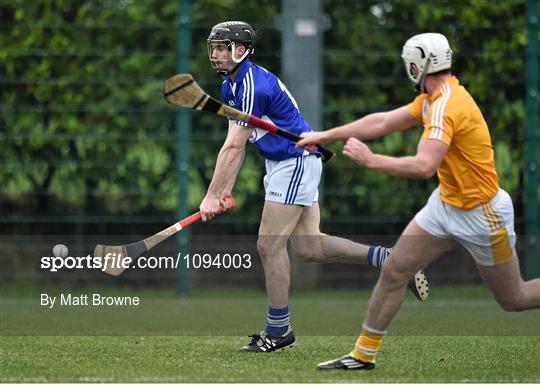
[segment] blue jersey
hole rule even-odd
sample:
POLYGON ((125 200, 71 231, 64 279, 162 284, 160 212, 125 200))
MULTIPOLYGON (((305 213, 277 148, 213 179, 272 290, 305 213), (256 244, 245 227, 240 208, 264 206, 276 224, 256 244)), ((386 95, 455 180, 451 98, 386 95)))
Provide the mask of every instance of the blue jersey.
MULTIPOLYGON (((238 68, 234 82, 226 76, 222 85, 222 95, 224 103, 249 114, 271 122, 283 129, 299 135, 303 132, 312 132, 311 126, 305 121, 299 110, 296 102, 283 83, 272 73, 246 59, 238 68)), ((295 147, 295 143, 287 139, 270 133, 264 129, 253 128, 250 141, 266 159, 279 161, 302 155, 305 151, 295 147)), ((238 125, 248 126, 246 122, 236 121, 238 125)))

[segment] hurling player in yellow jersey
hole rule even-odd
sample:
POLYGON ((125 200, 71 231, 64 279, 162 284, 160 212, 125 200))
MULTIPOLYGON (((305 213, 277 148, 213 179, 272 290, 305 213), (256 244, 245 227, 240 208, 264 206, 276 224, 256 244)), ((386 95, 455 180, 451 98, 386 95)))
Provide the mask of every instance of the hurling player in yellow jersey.
POLYGON ((414 272, 424 268, 457 243, 462 244, 473 257, 483 278, 501 307, 508 311, 517 311, 540 307, 540 278, 526 282, 522 279, 515 249, 514 214, 510 196, 499 187, 489 130, 480 110, 471 96, 451 72, 452 51, 445 36, 437 33, 425 33, 411 37, 404 45, 402 55, 408 76, 420 93, 411 103, 391 111, 370 114, 356 121, 324 132, 304 134, 304 139, 297 145, 310 149, 316 143, 322 143, 347 138, 343 153, 361 166, 407 178, 427 179, 437 173, 440 185, 433 192, 427 202, 406 227, 392 252, 392 259, 383 266, 379 279, 373 291, 361 332, 354 349, 346 356, 317 365, 319 369, 372 369, 384 335, 404 299, 406 284, 414 272), (424 129, 415 156, 395 157, 375 154, 361 141, 380 137, 415 126, 422 122, 424 129))

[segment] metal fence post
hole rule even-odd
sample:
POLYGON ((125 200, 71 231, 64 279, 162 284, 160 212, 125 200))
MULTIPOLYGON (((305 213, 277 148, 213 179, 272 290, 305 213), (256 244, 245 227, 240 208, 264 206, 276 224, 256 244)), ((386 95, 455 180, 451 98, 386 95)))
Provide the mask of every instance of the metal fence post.
POLYGON ((526 203, 525 207, 526 235, 525 277, 533 278, 538 276, 539 243, 538 228, 539 207, 538 203, 539 153, 539 147, 540 131, 538 115, 539 94, 539 16, 540 0, 528 0, 527 23, 527 29, 528 39, 527 50, 526 117, 526 154, 525 159, 526 203))
MULTIPOLYGON (((189 174, 191 153, 191 112, 185 109, 179 109, 176 113, 175 119, 176 137, 176 165, 178 194, 177 199, 177 216, 179 219, 187 216, 189 208, 188 199, 189 174)), ((176 68, 178 73, 188 73, 190 69, 191 41, 191 0, 178 0, 177 27, 177 63, 176 68)), ((188 296, 189 280, 187 267, 181 263, 177 272, 177 282, 176 289, 177 295, 184 297, 188 296)), ((190 233, 189 229, 185 229, 178 234, 176 239, 177 245, 177 250, 183 254, 189 252, 190 240, 190 233)))

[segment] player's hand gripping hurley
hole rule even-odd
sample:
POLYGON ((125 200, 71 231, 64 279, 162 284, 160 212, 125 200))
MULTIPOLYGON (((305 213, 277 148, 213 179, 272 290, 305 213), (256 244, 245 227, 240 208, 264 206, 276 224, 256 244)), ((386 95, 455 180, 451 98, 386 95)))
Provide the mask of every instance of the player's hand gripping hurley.
MULTIPOLYGON (((231 107, 221 103, 204 92, 202 88, 198 85, 190 74, 177 74, 166 80, 163 89, 164 96, 168 103, 177 107, 182 107, 211 112, 245 122, 251 125, 268 131, 272 133, 297 142, 302 138, 298 135, 282 129, 269 122, 254 116, 250 115, 231 107)), ((317 149, 322 154, 324 163, 328 161, 335 155, 332 151, 321 145, 317 145, 317 149)))
MULTIPOLYGON (((163 230, 143 240, 129 244, 117 246, 101 245, 96 245, 93 252, 93 258, 100 259, 105 266, 104 272, 110 275, 117 276, 121 274, 126 268, 126 258, 130 258, 131 262, 148 250, 160 243, 171 236, 201 219, 201 213, 198 211, 163 230)), ((230 196, 226 199, 230 200, 231 208, 236 208, 236 203, 233 197, 230 196)))

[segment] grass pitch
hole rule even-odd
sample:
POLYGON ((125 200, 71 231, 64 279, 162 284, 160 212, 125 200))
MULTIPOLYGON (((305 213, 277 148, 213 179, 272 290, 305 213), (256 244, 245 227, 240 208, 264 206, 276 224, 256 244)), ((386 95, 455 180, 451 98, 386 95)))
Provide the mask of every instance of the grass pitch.
POLYGON ((346 353, 354 342, 354 337, 308 336, 298 338, 296 346, 285 351, 269 354, 241 354, 234 350, 247 340, 240 337, 71 337, 4 337, 2 341, 2 368, 1 382, 261 382, 512 382, 539 382, 540 376, 538 364, 540 337, 434 337, 386 337, 375 371, 343 371, 321 372, 314 369, 317 363, 346 353))
MULTIPOLYGON (((3 290, 0 310, 0 382, 540 382, 540 312, 507 313, 500 310, 485 288, 437 288, 428 302, 421 303, 408 296, 383 343, 375 370, 367 372, 320 372, 315 369, 317 363, 343 355, 353 347, 370 291, 330 291, 291 293, 292 320, 297 338, 296 346, 285 351, 268 354, 240 354, 235 350, 249 340, 245 335, 264 326, 266 307, 264 293, 253 291, 227 290, 195 292, 189 299, 178 299, 168 292, 140 290, 142 307, 124 310, 83 308, 40 309, 37 293, 31 291, 3 290)), ((136 289, 125 289, 133 295, 136 289)))

